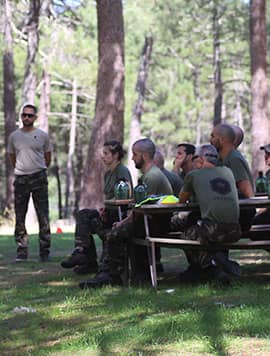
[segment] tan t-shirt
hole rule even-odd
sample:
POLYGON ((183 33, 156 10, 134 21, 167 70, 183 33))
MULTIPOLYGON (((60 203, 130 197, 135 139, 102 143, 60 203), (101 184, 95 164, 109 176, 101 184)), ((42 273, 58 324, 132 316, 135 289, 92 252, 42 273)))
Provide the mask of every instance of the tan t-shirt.
POLYGON ((47 168, 44 155, 47 152, 51 152, 51 146, 48 134, 41 130, 37 128, 32 131, 26 132, 18 129, 12 133, 9 137, 8 146, 7 150, 9 154, 16 154, 16 162, 14 171, 15 175, 26 175, 36 173, 42 170, 47 168))

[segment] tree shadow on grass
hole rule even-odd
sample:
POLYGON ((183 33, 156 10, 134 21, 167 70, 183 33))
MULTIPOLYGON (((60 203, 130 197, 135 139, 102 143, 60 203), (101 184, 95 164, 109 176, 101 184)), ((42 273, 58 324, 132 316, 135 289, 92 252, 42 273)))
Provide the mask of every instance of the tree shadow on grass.
MULTIPOLYGON (((185 263, 184 259, 179 262, 179 250, 173 258, 163 252, 166 272, 159 282, 160 289, 157 293, 149 285, 143 288, 106 288, 93 291, 80 291, 77 286, 79 279, 70 271, 63 271, 55 260, 46 267, 36 261, 19 265, 1 263, 4 274, 1 296, 3 296, 5 305, 0 308, 5 317, 0 323, 4 348, 0 353, 4 355, 21 355, 28 352, 34 355, 48 354, 69 349, 69 343, 73 350, 93 350, 99 355, 112 354, 116 350, 146 354, 158 352, 162 345, 186 342, 201 341, 209 354, 226 355, 229 351, 225 341, 228 334, 234 337, 241 335, 248 337, 265 337, 270 331, 266 319, 269 319, 267 290, 269 263, 243 263, 241 282, 229 290, 223 290, 213 286, 179 286, 176 275, 185 263), (11 311, 19 302, 38 309, 36 314, 13 315, 11 311), (228 319, 234 310, 239 313, 240 325, 228 326, 228 319), (248 311, 247 316, 241 314, 243 304, 248 311), (56 317, 52 316, 50 307, 57 311, 56 317), (168 288, 174 289, 174 294, 165 293, 168 288), (228 305, 235 305, 231 308, 226 309, 228 305)), ((65 254, 66 249, 60 253, 65 254)))

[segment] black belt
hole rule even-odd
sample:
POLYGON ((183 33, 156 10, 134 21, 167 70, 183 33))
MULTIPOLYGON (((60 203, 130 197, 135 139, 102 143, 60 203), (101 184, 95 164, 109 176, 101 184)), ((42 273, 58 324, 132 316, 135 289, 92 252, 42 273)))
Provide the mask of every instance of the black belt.
POLYGON ((15 175, 16 178, 19 177, 17 178, 22 177, 26 177, 33 178, 37 177, 47 171, 48 170, 44 169, 43 170, 36 172, 32 174, 20 175, 15 175))

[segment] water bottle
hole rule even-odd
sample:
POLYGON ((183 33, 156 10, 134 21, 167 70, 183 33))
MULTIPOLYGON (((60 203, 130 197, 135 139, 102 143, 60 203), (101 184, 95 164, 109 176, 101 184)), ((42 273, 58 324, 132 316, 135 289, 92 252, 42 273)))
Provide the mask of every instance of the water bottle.
POLYGON ((121 179, 118 183, 115 184, 114 191, 114 195, 116 200, 124 200, 129 199, 130 195, 130 188, 128 183, 125 179, 121 179))
POLYGON ((138 180, 138 184, 134 189, 134 195, 135 203, 138 203, 145 199, 147 195, 147 188, 145 184, 144 185, 141 179, 138 180))
POLYGON ((261 171, 259 171, 258 174, 259 174, 255 182, 256 189, 256 193, 266 193, 269 189, 269 185, 265 176, 263 176, 263 172, 261 171))

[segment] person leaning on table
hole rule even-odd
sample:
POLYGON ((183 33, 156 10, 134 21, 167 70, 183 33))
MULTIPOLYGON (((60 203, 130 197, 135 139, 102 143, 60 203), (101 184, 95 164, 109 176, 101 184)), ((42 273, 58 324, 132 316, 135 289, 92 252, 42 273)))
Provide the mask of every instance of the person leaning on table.
MULTIPOLYGON (((92 272, 96 272, 98 267, 97 262, 97 254, 93 234, 98 233, 101 238, 104 235, 106 230, 110 230, 114 222, 118 220, 117 211, 106 209, 101 209, 101 211, 94 209, 82 209, 77 213, 76 220, 74 249, 71 255, 60 263, 63 268, 74 268, 74 272, 78 274, 84 274, 92 272)), ((104 177, 104 191, 105 199, 114 199, 114 188, 116 183, 123 179, 125 179, 130 185, 132 190, 132 179, 128 168, 121 163, 122 159, 125 155, 125 151, 119 141, 114 140, 110 140, 104 143, 103 152, 101 158, 106 168, 106 171, 104 177)))
MULTIPOLYGON (((145 236, 144 222, 142 218, 138 218, 134 221, 132 211, 126 218, 119 222, 115 223, 111 231, 106 234, 106 254, 104 254, 103 259, 98 272, 94 278, 83 281, 79 284, 79 288, 96 288, 105 285, 122 285, 121 273, 123 272, 124 268, 126 253, 126 242, 134 233, 135 228, 139 236, 145 236)), ((141 180, 146 185, 148 195, 172 195, 172 190, 171 185, 166 177, 154 163, 153 160, 155 152, 155 145, 150 139, 146 138, 137 141, 132 145, 133 160, 136 168, 140 170, 142 174, 141 180)), ((147 252, 145 246, 136 246, 135 252, 136 272, 136 281, 141 281, 150 278, 148 264, 147 252)), ((162 214, 150 226, 156 234, 162 234, 169 224, 170 218, 167 214, 162 214)))
MULTIPOLYGON (((239 204, 236 187, 233 175, 230 169, 226 167, 217 167, 218 157, 218 153, 214 146, 206 144, 198 147, 193 157, 194 169, 185 176, 184 184, 179 196, 180 203, 186 203, 192 195, 198 203, 200 208, 201 218, 194 224, 187 227, 181 236, 182 239, 195 240, 209 244, 217 242, 233 242, 239 240, 241 235, 241 229, 239 223, 239 204)), ((234 267, 238 270, 238 266, 235 262, 228 260, 223 260, 222 266, 216 259, 216 252, 204 251, 193 251, 189 250, 185 252, 190 265, 187 270, 180 275, 180 280, 185 282, 209 279, 213 279, 223 282, 229 282, 230 278, 228 272, 235 272, 234 267)))

